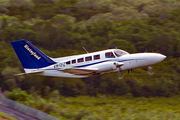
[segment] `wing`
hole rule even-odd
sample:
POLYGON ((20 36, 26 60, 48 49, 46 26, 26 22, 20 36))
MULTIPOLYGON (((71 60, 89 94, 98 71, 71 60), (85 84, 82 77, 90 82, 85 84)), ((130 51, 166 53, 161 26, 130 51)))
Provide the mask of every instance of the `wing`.
POLYGON ((69 68, 62 70, 61 71, 76 75, 84 75, 89 76, 94 75, 98 75, 106 73, 112 72, 116 70, 118 70, 116 69, 124 65, 125 64, 121 62, 117 62, 111 61, 110 62, 98 63, 100 64, 93 65, 89 67, 72 68, 69 68))
POLYGON ((71 74, 78 75, 93 75, 99 72, 100 71, 96 68, 86 68, 82 67, 84 68, 71 68, 63 70, 60 70, 71 74))

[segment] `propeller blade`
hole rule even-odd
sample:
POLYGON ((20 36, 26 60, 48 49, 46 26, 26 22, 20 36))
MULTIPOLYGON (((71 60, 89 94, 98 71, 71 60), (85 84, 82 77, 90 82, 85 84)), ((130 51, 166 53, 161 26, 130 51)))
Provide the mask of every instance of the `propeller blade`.
POLYGON ((124 72, 122 75, 120 71, 120 66, 118 71, 119 75, 119 79, 123 79, 125 75, 124 72))
POLYGON ((155 75, 154 74, 152 66, 148 66, 148 74, 151 76, 155 75))

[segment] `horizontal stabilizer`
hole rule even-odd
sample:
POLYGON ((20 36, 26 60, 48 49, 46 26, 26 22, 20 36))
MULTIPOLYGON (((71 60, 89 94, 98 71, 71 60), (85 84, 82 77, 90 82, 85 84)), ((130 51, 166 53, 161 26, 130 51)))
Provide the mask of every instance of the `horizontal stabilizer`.
POLYGON ((35 70, 37 71, 27 72, 29 73, 23 73, 17 74, 14 76, 20 76, 24 75, 33 74, 43 73, 45 71, 39 70, 35 70))

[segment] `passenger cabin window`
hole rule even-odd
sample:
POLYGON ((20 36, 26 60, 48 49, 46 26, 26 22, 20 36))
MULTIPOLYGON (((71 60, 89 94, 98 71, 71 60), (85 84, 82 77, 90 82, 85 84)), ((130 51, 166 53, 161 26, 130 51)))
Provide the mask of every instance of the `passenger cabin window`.
POLYGON ((111 52, 107 52, 106 54, 105 52, 105 57, 108 58, 115 58, 114 54, 111 52))
POLYGON ((92 56, 87 56, 89 57, 85 57, 85 61, 91 61, 92 60, 92 56))
POLYGON ((66 65, 69 65, 70 63, 70 61, 68 61, 67 60, 66 65))
POLYGON ((100 55, 94 55, 94 60, 100 59, 100 55))
POLYGON ((84 62, 84 59, 83 58, 79 58, 78 61, 78 63, 83 62, 84 62))
POLYGON ((76 60, 72 60, 72 64, 75 64, 76 62, 76 60))

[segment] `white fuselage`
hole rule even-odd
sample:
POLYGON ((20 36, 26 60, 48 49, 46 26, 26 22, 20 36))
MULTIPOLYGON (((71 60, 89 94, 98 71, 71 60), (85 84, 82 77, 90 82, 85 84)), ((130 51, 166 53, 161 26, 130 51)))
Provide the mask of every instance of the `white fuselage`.
MULTIPOLYGON (((113 72, 117 72, 119 69, 117 68, 120 68, 120 71, 128 70, 146 66, 148 66, 156 64, 162 61, 167 57, 163 55, 158 53, 142 53, 130 54, 122 50, 117 49, 120 54, 117 55, 115 51, 118 51, 115 49, 110 49, 108 50, 107 50, 96 52, 79 55, 72 56, 59 58, 51 58, 57 63, 47 67, 39 69, 45 71, 41 73, 38 73, 38 75, 49 76, 60 77, 79 78, 88 77, 90 76, 85 74, 83 76, 81 73, 77 74, 78 73, 74 74, 65 72, 63 71, 66 70, 73 68, 81 68, 91 70, 91 69, 96 70, 96 74, 89 75, 91 76, 113 72), (111 57, 106 56, 110 53, 112 53, 111 57), (119 67, 117 67, 117 64, 119 64, 119 67)), ((34 71, 38 69, 26 69, 25 68, 26 73, 30 73, 34 70, 34 71)))

